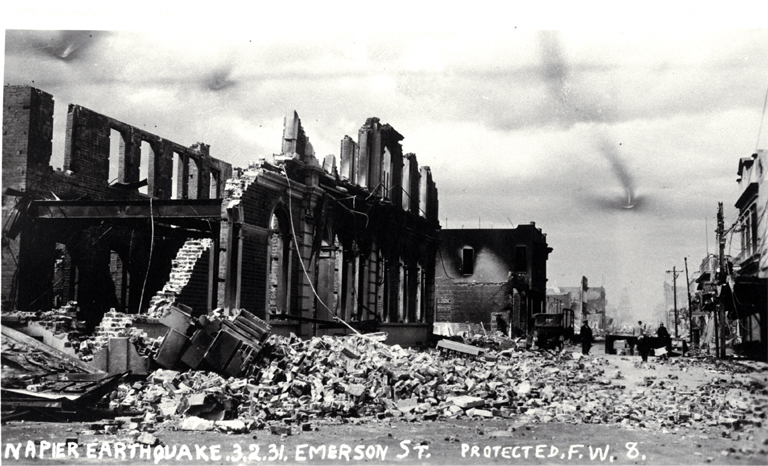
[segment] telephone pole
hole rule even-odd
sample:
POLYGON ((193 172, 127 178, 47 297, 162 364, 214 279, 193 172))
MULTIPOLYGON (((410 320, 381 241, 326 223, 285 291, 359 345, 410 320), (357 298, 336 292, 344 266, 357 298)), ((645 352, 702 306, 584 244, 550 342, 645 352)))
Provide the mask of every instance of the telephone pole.
POLYGON ((719 262, 717 278, 717 284, 721 286, 720 293, 720 297, 718 305, 719 329, 719 339, 720 343, 719 348, 720 353, 719 357, 723 359, 726 357, 725 339, 725 327, 726 323, 725 318, 723 296, 722 288, 725 284, 726 261, 724 252, 726 239, 725 240, 724 227, 723 202, 718 202, 717 227, 717 231, 719 246, 719 262))
POLYGON ((674 316, 675 338, 678 338, 678 315, 677 302, 676 283, 676 279, 679 274, 676 269, 674 265, 672 271, 667 271, 667 273, 672 273, 673 277, 673 292, 674 312, 674 316))
POLYGON ((690 347, 694 346, 693 345, 692 330, 693 326, 692 305, 691 300, 690 285, 688 273, 687 256, 685 259, 684 257, 686 276, 686 282, 688 303, 689 321, 689 341, 690 347))

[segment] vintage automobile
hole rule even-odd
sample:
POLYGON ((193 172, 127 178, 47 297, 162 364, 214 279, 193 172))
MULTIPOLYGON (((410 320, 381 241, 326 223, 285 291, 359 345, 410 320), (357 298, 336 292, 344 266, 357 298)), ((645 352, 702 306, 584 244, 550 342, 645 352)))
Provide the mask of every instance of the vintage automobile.
POLYGON ((573 337, 573 311, 569 309, 564 309, 562 313, 540 313, 534 315, 534 334, 536 342, 536 346, 541 349, 553 349, 562 350, 565 340, 573 337))

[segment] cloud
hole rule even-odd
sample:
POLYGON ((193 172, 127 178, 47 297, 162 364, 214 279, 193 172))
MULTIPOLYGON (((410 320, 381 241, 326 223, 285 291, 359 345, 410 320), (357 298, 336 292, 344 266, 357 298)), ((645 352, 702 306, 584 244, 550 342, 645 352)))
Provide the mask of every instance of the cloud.
POLYGON ((8 30, 6 36, 6 54, 35 56, 42 59, 53 59, 71 63, 86 59, 90 51, 110 34, 106 31, 50 31, 40 30, 20 31, 8 30))
POLYGON ((448 227, 502 227, 535 221, 555 249, 548 270, 565 287, 586 275, 594 282, 604 273, 613 300, 627 287, 635 304, 657 300, 667 270, 687 256, 695 265, 705 252, 705 218, 714 217, 717 201, 725 201, 727 220, 738 194, 735 181, 738 158, 753 152, 765 91, 768 30, 671 30, 663 31, 479 31, 454 32, 384 31, 344 33, 253 35, 243 30, 226 32, 102 33, 10 30, 6 32, 5 83, 36 85, 56 98, 54 156, 62 157, 67 103, 79 104, 187 146, 199 141, 211 144, 212 155, 238 165, 279 152, 284 112, 296 109, 318 155, 337 154, 344 134, 355 138, 366 117, 377 116, 404 134, 403 150, 416 153, 421 166, 429 165, 439 190, 441 222, 448 218, 448 227), (622 209, 630 195, 636 208, 622 209))

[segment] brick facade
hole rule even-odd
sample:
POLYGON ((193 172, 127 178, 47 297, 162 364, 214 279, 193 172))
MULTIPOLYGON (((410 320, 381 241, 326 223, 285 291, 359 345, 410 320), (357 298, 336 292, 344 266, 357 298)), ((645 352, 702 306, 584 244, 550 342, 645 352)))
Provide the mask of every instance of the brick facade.
POLYGON ((532 223, 511 229, 475 229, 443 230, 439 233, 440 241, 440 251, 437 257, 435 285, 437 300, 435 307, 437 311, 436 321, 464 323, 491 323, 492 315, 503 312, 508 323, 519 332, 524 332, 531 325, 530 318, 534 314, 546 311, 546 262, 552 249, 548 247, 545 234, 532 223))
POLYGON ((3 309, 49 310, 56 299, 78 300, 84 318, 94 327, 111 307, 133 313, 147 308, 150 296, 166 282, 173 256, 186 239, 182 231, 166 231, 152 235, 151 219, 133 221, 30 220, 24 207, 32 200, 56 199, 87 202, 198 197, 204 199, 223 190, 224 180, 232 176, 231 165, 210 156, 208 146, 201 143, 186 147, 78 105, 70 105, 68 109, 63 171, 50 168, 54 101, 51 95, 32 87, 6 85, 4 89, 3 112, 3 204, 2 295, 3 309), (178 193, 173 193, 173 162, 180 159, 184 165, 177 175, 178 193), (119 177, 110 181, 110 157, 119 157, 119 177), (116 255, 128 278, 117 280, 115 274, 116 255), (188 180, 189 164, 194 164, 198 175, 192 186, 188 180), (120 135, 119 154, 110 154, 115 133, 120 135), (146 172, 146 188, 142 188, 139 177, 142 171, 146 172), (142 143, 152 149, 142 154, 142 143), (211 176, 217 181, 212 188, 211 176))
MULTIPOLYGON (((357 142, 346 136, 341 140, 339 170, 334 155, 325 156, 321 165, 295 111, 286 116, 280 154, 235 171, 228 163, 211 157, 209 145, 198 143, 186 147, 78 105, 69 104, 63 170, 55 171, 50 167, 53 97, 27 85, 4 87, 3 183, 14 190, 3 197, 4 228, 2 301, 4 309, 45 310, 58 300, 77 300, 83 317, 94 327, 111 307, 126 313, 146 312, 152 297, 179 278, 179 261, 189 259, 183 286, 164 296, 202 313, 221 306, 227 313, 242 308, 270 321, 275 313, 303 318, 271 321, 277 330, 305 335, 347 330, 327 326, 336 317, 360 326, 381 325, 417 341, 426 341, 434 315, 436 234, 439 230, 437 189, 429 167, 419 167, 415 153, 403 154, 400 132, 372 117, 357 131, 357 142), (222 198, 220 214, 202 225, 157 223, 152 200, 174 200, 205 199, 222 198), (87 219, 28 216, 23 206, 32 199, 58 199, 83 208, 87 219), (142 218, 99 217, 99 201, 142 202, 149 214, 142 218), (206 240, 205 252, 193 259, 186 256, 191 245, 206 240)), ((177 208, 171 201, 163 206, 177 208)))
MULTIPOLYGON (((419 168, 415 154, 403 155, 399 141, 404 138, 389 125, 381 124, 377 118, 369 118, 358 133, 358 143, 346 136, 341 141, 341 174, 335 170, 335 161, 329 155, 321 168, 297 115, 294 111, 287 116, 281 153, 270 163, 263 159, 239 173, 227 184, 228 226, 225 307, 253 309, 260 318, 271 319, 270 314, 283 313, 303 318, 307 323, 314 320, 329 322, 335 317, 351 322, 372 322, 428 326, 434 315, 434 256, 437 246, 433 235, 439 227, 436 208, 437 192, 428 167, 419 168), (402 188, 405 162, 407 166, 407 191, 402 188), (403 192, 409 194, 408 202, 403 200, 403 192)), ((318 322, 304 324, 289 320, 272 322, 278 330, 282 326, 301 335, 318 331, 318 322)))

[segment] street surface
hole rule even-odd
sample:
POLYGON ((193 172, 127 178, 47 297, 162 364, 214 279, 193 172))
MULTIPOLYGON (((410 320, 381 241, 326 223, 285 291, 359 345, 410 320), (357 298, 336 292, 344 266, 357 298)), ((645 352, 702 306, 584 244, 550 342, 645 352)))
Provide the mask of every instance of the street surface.
MULTIPOLYGON (((269 430, 258 430, 236 435, 217 432, 183 431, 164 424, 152 433, 161 441, 159 446, 132 447, 134 440, 124 428, 110 433, 94 432, 89 423, 8 422, 2 426, 2 464, 233 464, 281 462, 285 464, 341 464, 356 463, 379 464, 649 464, 768 464, 768 430, 762 422, 704 423, 678 423, 668 429, 649 422, 647 428, 616 424, 573 424, 557 422, 536 423, 522 415, 516 418, 468 419, 407 422, 402 419, 328 419, 312 421, 312 430, 304 431, 292 425, 291 435, 272 435, 269 430)), ((703 384, 718 380, 725 384, 738 381, 751 383, 756 388, 741 401, 764 423, 767 395, 768 371, 729 374, 691 365, 683 371, 678 364, 663 363, 651 357, 647 366, 638 366, 639 356, 605 355, 600 344, 594 348, 592 357, 605 359, 624 376, 611 382, 629 393, 649 395, 648 380, 663 381, 664 393, 694 391, 703 384)))

